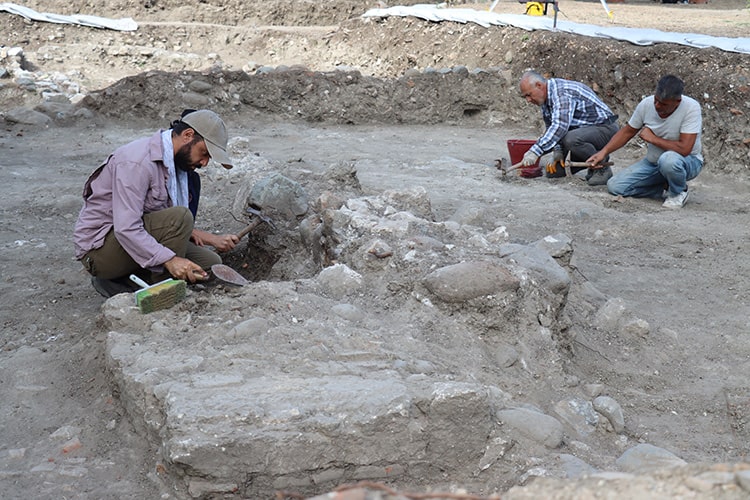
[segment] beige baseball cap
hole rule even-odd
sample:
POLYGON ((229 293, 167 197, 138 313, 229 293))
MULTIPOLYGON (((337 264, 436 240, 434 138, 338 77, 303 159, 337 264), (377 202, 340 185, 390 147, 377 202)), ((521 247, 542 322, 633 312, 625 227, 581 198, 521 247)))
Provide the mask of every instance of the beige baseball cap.
POLYGON ((223 165, 225 168, 230 169, 234 166, 227 154, 227 148, 228 136, 225 125, 222 119, 213 111, 204 109, 195 111, 188 114, 181 118, 181 121, 188 125, 201 135, 205 141, 209 154, 213 160, 223 165))

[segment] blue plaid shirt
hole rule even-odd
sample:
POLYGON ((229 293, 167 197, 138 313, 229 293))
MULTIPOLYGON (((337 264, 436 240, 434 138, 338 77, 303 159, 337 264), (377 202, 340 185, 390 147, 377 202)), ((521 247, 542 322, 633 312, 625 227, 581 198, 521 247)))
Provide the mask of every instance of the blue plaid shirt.
POLYGON ((552 150, 570 130, 586 126, 600 125, 610 123, 616 119, 614 114, 606 104, 587 86, 579 82, 554 78, 547 81, 547 99, 541 107, 543 119, 547 128, 545 132, 530 149, 537 155, 541 155, 552 150))

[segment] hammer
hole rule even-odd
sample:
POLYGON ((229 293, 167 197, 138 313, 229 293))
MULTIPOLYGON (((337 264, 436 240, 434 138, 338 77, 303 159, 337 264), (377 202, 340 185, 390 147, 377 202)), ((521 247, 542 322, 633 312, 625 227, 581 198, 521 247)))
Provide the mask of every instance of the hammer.
POLYGON ((495 165, 502 173, 501 175, 504 176, 509 172, 516 170, 522 167, 522 162, 517 163, 508 168, 504 168, 506 163, 505 159, 497 159, 495 165))
POLYGON ((255 205, 252 205, 246 209, 246 212, 252 215, 253 219, 248 225, 237 234, 238 239, 241 239, 262 223, 266 223, 274 230, 276 230, 276 226, 270 218, 262 214, 261 209, 255 205))
POLYGON ((570 161, 565 163, 565 166, 577 168, 590 168, 596 170, 610 166, 614 165, 614 162, 610 161, 601 163, 593 166, 585 162, 576 162, 570 161))

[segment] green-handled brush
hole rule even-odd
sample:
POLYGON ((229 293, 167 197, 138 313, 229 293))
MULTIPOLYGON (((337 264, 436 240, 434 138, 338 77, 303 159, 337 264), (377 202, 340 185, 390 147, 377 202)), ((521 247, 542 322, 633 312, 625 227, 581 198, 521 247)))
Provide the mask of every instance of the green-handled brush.
POLYGON ((186 282, 182 280, 168 279, 152 285, 148 285, 145 281, 134 275, 130 275, 129 279, 142 288, 135 292, 136 305, 139 307, 140 311, 144 314, 172 307, 186 297, 186 282))

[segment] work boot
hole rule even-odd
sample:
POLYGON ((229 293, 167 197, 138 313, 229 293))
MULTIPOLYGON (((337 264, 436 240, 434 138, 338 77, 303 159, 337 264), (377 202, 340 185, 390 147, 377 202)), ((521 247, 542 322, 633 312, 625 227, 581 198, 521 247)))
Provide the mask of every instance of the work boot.
POLYGON ((109 280, 95 277, 91 277, 91 281, 92 285, 97 292, 104 297, 108 298, 121 293, 131 293, 137 291, 139 288, 126 277, 109 280))
POLYGON ((589 169, 586 176, 586 180, 589 186, 593 186, 606 185, 608 180, 613 176, 611 167, 607 167, 599 169, 589 169))
POLYGON ((572 176, 581 177, 579 176, 585 175, 589 168, 585 167, 570 167, 570 171, 572 176), (577 176, 576 174, 582 174, 577 176), (583 172, 583 174, 580 173, 583 172))

